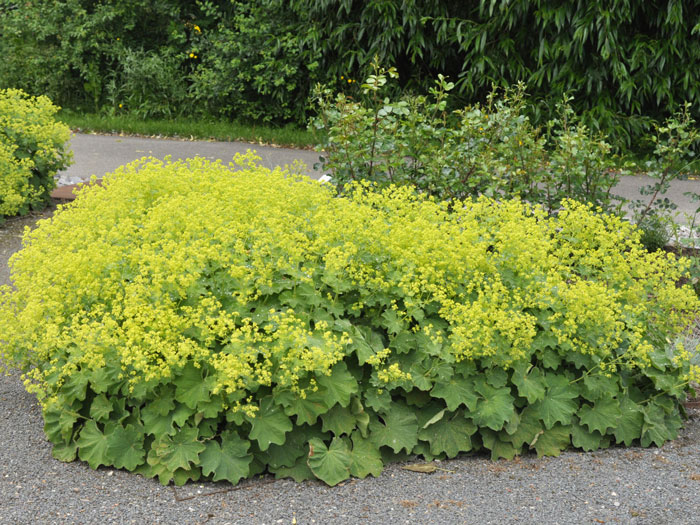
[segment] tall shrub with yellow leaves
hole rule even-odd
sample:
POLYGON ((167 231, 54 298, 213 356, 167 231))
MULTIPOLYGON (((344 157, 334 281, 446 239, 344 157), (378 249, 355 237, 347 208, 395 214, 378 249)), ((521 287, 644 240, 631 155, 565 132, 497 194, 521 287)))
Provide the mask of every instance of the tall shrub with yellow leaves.
POLYGON ((70 137, 70 130, 66 125, 55 121, 55 115, 59 108, 53 105, 46 96, 32 97, 17 89, 0 89, 0 223, 4 216, 21 215, 26 214, 29 210, 43 207, 49 202, 50 192, 55 186, 54 175, 69 165, 72 159, 72 153, 67 148, 66 144, 70 137))
POLYGON ((103 187, 91 186, 25 237, 25 247, 10 261, 14 287, 0 290, 0 354, 6 365, 22 367, 28 389, 38 395, 54 457, 68 462, 78 457, 92 466, 111 465, 179 484, 202 476, 234 483, 266 470, 278 477, 318 478, 332 486, 351 476, 379 475, 386 461, 417 453, 428 459, 484 449, 494 458, 511 458, 532 448, 540 455, 556 455, 569 446, 590 450, 621 444, 660 445, 677 435, 689 382, 700 375, 690 349, 668 344, 700 310, 700 302, 690 288, 676 286, 688 263, 642 249, 638 234, 625 222, 569 200, 556 218, 517 200, 502 202, 482 198, 454 209, 402 187, 375 192, 367 182, 337 199, 333 188, 286 171, 259 168, 249 156, 229 166, 200 159, 176 162, 137 161, 106 177, 103 187))

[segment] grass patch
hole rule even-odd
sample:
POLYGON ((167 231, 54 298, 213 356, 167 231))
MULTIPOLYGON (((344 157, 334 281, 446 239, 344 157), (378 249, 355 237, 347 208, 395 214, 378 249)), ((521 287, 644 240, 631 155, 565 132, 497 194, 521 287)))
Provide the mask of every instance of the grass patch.
POLYGON ((144 119, 128 114, 111 116, 96 114, 85 114, 63 109, 58 115, 58 119, 68 125, 71 129, 85 132, 120 133, 147 136, 156 136, 225 141, 238 141, 301 148, 311 148, 315 142, 313 136, 309 131, 290 124, 283 126, 275 126, 263 124, 245 124, 234 122, 188 118, 166 119, 144 119))

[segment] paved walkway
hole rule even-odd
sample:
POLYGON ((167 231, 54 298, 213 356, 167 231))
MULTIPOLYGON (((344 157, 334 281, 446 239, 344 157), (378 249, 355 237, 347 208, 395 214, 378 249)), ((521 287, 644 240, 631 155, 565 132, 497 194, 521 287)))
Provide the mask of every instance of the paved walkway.
MULTIPOLYGON (((245 153, 248 149, 255 150, 261 158, 261 164, 269 168, 290 164, 296 160, 302 160, 308 167, 308 175, 313 178, 321 177, 321 172, 313 170, 313 164, 318 161, 319 153, 313 151, 265 146, 239 142, 192 141, 172 139, 157 139, 108 135, 73 134, 70 145, 74 153, 74 164, 59 174, 59 186, 70 185, 89 180, 94 173, 99 178, 122 165, 145 156, 151 156, 162 159, 169 154, 174 159, 185 159, 199 155, 213 160, 218 158, 228 162, 236 153, 245 153)), ((684 193, 692 191, 700 194, 700 180, 672 181, 667 197, 678 206, 678 212, 690 213, 700 205, 691 201, 684 193)), ((639 188, 654 182, 651 178, 643 176, 622 177, 622 179, 613 192, 627 199, 640 199, 639 188)))
POLYGON ((169 155, 175 160, 202 156, 212 160, 219 159, 229 162, 236 153, 244 153, 248 150, 254 150, 261 159, 261 165, 268 167, 283 166, 299 159, 308 165, 308 175, 317 179, 321 173, 313 171, 313 164, 318 161, 319 154, 314 151, 265 146, 240 142, 193 141, 174 139, 158 139, 111 135, 73 134, 70 143, 74 156, 74 164, 59 174, 59 186, 88 181, 93 174, 99 178, 120 166, 140 158, 150 156, 161 159, 169 155))

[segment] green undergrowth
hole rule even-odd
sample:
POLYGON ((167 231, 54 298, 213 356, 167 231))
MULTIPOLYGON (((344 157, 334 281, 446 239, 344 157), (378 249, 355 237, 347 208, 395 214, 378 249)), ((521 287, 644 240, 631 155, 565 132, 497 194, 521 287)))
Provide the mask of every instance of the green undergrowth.
POLYGON ((59 114, 58 118, 73 129, 84 132, 119 133, 148 136, 168 137, 190 139, 249 142, 259 144, 270 144, 289 147, 308 148, 314 144, 315 140, 311 132, 290 124, 283 126, 276 126, 269 124, 261 124, 255 125, 214 119, 182 117, 167 119, 144 118, 126 113, 111 115, 92 113, 88 114, 65 110, 59 114))
POLYGON ((642 249, 637 231, 621 220, 568 200, 555 218, 517 200, 500 202, 483 198, 447 210, 447 205, 417 195, 407 187, 373 191, 369 184, 358 185, 344 197, 335 197, 335 189, 288 171, 263 169, 249 155, 228 166, 199 159, 178 162, 139 160, 105 177, 103 187, 91 186, 24 237, 24 248, 10 260, 13 285, 0 291, 0 354, 6 366, 22 368, 28 390, 38 395, 54 457, 67 462, 79 458, 95 468, 105 464, 180 484, 200 478, 236 482, 265 471, 297 480, 317 478, 332 486, 350 477, 378 476, 387 462, 418 454, 428 460, 482 450, 496 460, 529 452, 555 456, 570 446, 588 451, 616 445, 659 446, 677 436, 690 381, 699 379, 697 357, 680 343, 669 345, 700 310, 700 302, 689 286, 678 287, 688 262, 642 249))

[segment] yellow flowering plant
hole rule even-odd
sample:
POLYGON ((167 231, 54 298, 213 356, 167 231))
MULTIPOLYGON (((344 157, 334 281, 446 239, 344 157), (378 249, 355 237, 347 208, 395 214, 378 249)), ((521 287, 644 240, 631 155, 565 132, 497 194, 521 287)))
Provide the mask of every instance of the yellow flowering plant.
POLYGON ((366 181, 351 186, 344 197, 335 197, 335 189, 284 169, 262 169, 251 155, 238 157, 229 165, 199 158, 175 162, 144 159, 118 169, 99 186, 84 187, 77 199, 24 235, 24 248, 11 259, 12 286, 0 290, 0 357, 5 366, 22 368, 27 388, 38 395, 54 457, 68 462, 78 457, 93 467, 110 465, 179 484, 204 477, 235 482, 264 471, 298 480, 318 478, 332 486, 351 476, 379 475, 385 461, 411 454, 443 458, 481 449, 507 459, 533 448, 538 455, 556 455, 569 446, 592 450, 616 444, 659 445, 677 436, 689 382, 700 378, 694 349, 669 344, 700 311, 700 302, 688 286, 677 286, 688 264, 660 253, 647 254, 629 223, 568 200, 556 218, 518 200, 500 202, 483 197, 451 208, 406 186, 378 190, 366 181))
POLYGON ((55 115, 59 108, 53 105, 46 96, 32 97, 17 89, 0 89, 0 223, 4 216, 22 215, 33 209, 41 208, 49 202, 50 192, 55 186, 54 177, 58 171, 65 168, 72 162, 72 152, 66 147, 71 133, 67 126, 55 120, 55 115))

